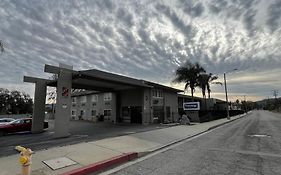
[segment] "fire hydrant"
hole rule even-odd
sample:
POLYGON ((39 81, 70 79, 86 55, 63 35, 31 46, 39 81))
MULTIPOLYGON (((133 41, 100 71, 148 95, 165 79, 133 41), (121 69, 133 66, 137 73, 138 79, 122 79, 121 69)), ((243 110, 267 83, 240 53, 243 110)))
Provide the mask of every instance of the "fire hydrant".
POLYGON ((20 156, 19 161, 22 166, 22 175, 30 175, 30 169, 31 161, 31 157, 34 152, 29 148, 25 148, 21 146, 17 146, 14 148, 20 152, 20 156))

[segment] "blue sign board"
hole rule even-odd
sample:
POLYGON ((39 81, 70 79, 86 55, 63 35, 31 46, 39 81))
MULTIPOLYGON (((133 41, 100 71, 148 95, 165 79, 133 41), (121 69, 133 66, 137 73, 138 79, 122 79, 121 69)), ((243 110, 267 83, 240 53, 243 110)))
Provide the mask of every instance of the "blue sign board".
POLYGON ((186 102, 184 103, 183 104, 183 109, 189 111, 201 110, 200 109, 200 102, 186 102))

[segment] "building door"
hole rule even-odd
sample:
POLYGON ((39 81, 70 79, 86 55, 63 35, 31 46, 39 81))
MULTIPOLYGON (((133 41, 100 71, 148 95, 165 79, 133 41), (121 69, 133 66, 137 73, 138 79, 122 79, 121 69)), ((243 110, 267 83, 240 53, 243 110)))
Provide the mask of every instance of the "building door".
POLYGON ((170 121, 172 121, 171 116, 170 106, 166 106, 166 119, 170 121))
POLYGON ((126 106, 127 107, 122 107, 122 114, 119 121, 125 123, 130 123, 131 122, 130 119, 130 108, 126 106))
POLYGON ((162 106, 153 106, 153 118, 158 119, 158 123, 163 123, 164 121, 164 107, 162 106))
POLYGON ((143 124, 142 123, 142 110, 141 106, 134 106, 130 108, 130 113, 131 123, 143 124))

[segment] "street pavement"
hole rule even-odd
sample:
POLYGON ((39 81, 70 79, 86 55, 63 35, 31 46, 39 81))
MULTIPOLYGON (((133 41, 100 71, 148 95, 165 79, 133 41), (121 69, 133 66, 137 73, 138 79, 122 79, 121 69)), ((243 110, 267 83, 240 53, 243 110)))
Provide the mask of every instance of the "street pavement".
POLYGON ((185 141, 183 143, 176 146, 172 146, 153 156, 149 156, 143 160, 138 160, 128 163, 104 173, 102 174, 127 175, 125 174, 136 175, 169 175, 173 174, 184 175, 190 174, 191 175, 197 174, 202 175, 222 175, 226 174, 237 175, 281 175, 281 115, 265 111, 253 111, 251 114, 247 116, 215 129, 199 137, 185 141))

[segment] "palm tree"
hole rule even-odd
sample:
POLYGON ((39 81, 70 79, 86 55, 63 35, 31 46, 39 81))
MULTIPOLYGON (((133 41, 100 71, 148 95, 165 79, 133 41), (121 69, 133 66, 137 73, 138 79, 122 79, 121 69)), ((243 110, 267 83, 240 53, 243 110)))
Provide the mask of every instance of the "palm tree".
POLYGON ((201 64, 197 63, 194 64, 188 61, 182 66, 180 67, 176 70, 176 77, 173 81, 173 82, 178 83, 185 83, 184 91, 188 90, 188 86, 191 90, 192 101, 194 101, 194 97, 193 96, 195 89, 195 87, 199 86, 198 80, 199 78, 200 73, 206 72, 204 68, 199 65, 201 64))
POLYGON ((198 78, 198 84, 202 91, 202 95, 205 100, 206 98, 206 91, 209 81, 209 74, 203 73, 204 74, 200 74, 198 78))
POLYGON ((200 89, 201 87, 203 97, 205 102, 205 106, 207 110, 208 109, 206 97, 206 89, 208 92, 208 97, 210 100, 210 92, 211 94, 210 84, 219 84, 223 85, 222 84, 221 82, 214 82, 214 80, 218 79, 218 76, 213 76, 213 74, 212 73, 206 74, 207 73, 203 73, 199 75, 198 82, 200 89))
POLYGON ((214 81, 218 79, 218 76, 214 75, 211 73, 210 73, 208 77, 207 89, 208 93, 208 98, 210 99, 211 90, 210 87, 211 84, 217 84, 222 85, 222 83, 220 82, 214 81))

